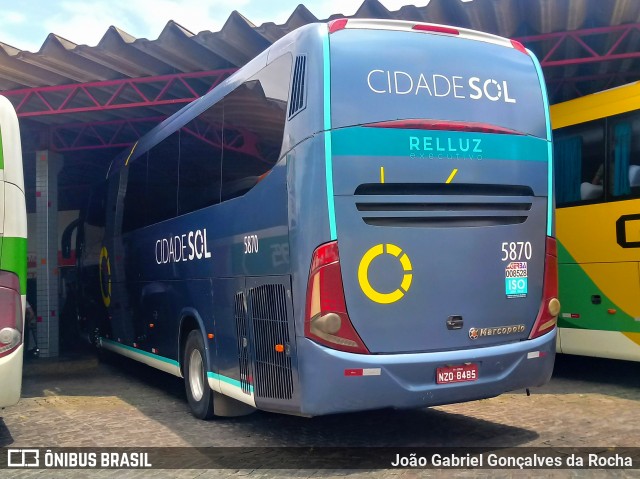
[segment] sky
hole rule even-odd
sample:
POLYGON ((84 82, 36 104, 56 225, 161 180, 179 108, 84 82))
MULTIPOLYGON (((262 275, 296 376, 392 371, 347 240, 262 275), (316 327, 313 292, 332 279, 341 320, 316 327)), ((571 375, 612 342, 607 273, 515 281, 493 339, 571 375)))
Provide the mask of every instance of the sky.
MULTIPOLYGON (((219 31, 232 11, 236 10, 257 26, 266 22, 285 23, 298 4, 303 3, 318 19, 324 19, 335 13, 353 15, 364 0, 253 0, 18 0, 0 0, 0 42, 22 50, 37 52, 50 32, 76 43, 95 47, 110 26, 115 26, 137 38, 157 39, 167 22, 171 19, 194 34, 204 30, 219 31)), ((394 11, 407 4, 425 6, 430 0, 379 0, 387 9, 394 11)))

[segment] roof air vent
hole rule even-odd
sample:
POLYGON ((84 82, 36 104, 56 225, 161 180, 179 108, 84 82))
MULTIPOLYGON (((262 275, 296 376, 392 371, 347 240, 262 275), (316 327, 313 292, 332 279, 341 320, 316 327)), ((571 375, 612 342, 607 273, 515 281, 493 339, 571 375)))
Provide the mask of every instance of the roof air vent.
POLYGON ((306 107, 306 90, 305 86, 306 72, 306 66, 307 60, 306 55, 298 55, 295 62, 294 75, 290 101, 288 119, 292 119, 295 115, 306 107))

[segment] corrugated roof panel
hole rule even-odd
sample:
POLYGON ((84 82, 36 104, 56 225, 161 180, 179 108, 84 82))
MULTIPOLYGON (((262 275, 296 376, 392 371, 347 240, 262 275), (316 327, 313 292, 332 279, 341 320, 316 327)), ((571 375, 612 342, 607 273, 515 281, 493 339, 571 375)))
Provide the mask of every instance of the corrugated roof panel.
POLYGON ((214 57, 210 51, 202 50, 197 44, 193 42, 194 34, 173 21, 169 21, 156 41, 142 40, 134 41, 133 46, 143 52, 168 65, 167 72, 177 72, 198 71, 214 69, 219 59, 214 57))
POLYGON ((254 25, 237 12, 234 11, 228 19, 220 31, 215 33, 206 31, 201 32, 193 39, 226 60, 230 66, 239 67, 246 63, 273 43, 270 40, 260 33, 254 25))
POLYGON ((164 62, 140 50, 133 45, 136 38, 117 28, 112 26, 107 31, 95 48, 83 46, 79 47, 79 54, 100 64, 118 71, 125 77, 156 76, 172 72, 171 67, 164 62))
POLYGON ((18 58, 24 62, 62 76, 74 82, 85 82, 118 78, 121 73, 90 61, 76 54, 77 45, 65 39, 54 34, 49 34, 38 53, 21 52, 18 58))
POLYGON ((371 18, 386 19, 390 19, 394 18, 389 10, 382 4, 377 0, 364 0, 362 4, 359 8, 354 15, 354 17, 359 18, 371 18))
MULTIPOLYGON (((4 48, 0 51, 0 90, 10 90, 24 88, 31 88, 46 85, 54 85, 69 80, 65 77, 47 70, 29 64, 21 60, 17 53, 12 52, 12 46, 8 49, 4 48)), ((17 51, 22 55, 28 54, 28 52, 23 52, 17 51)))

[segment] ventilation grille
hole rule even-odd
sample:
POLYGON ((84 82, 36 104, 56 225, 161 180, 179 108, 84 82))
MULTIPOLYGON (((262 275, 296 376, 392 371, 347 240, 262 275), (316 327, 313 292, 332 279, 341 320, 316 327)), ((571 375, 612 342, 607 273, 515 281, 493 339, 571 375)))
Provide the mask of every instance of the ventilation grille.
POLYGON ((286 291, 284 285, 272 284, 266 284, 249 290, 248 294, 249 302, 249 310, 253 328, 255 355, 255 392, 258 397, 277 399, 291 399, 293 394, 293 383, 290 350, 290 341, 287 317, 286 298, 286 291), (282 345, 284 349, 283 353, 276 351, 276 345, 282 345))
POLYGON ((456 227, 489 227, 524 223, 527 219, 532 206, 533 192, 530 187, 517 185, 447 184, 376 183, 360 185, 355 191, 357 208, 361 213, 364 222, 372 226, 449 228, 456 227))
POLYGON ((306 90, 305 86, 306 82, 306 64, 307 60, 306 55, 298 55, 295 62, 293 83, 292 86, 288 117, 290 119, 296 115, 299 112, 305 108, 306 104, 306 90))
POLYGON ((244 393, 250 394, 252 381, 250 369, 250 358, 248 346, 247 313, 244 293, 240 293, 235 294, 234 316, 235 316, 238 357, 239 361, 240 379, 241 388, 244 393))

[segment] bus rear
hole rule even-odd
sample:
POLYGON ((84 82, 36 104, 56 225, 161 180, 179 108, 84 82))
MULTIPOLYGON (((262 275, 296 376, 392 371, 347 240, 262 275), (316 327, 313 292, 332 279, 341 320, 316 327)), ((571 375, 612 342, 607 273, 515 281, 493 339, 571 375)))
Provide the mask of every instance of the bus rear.
POLYGON ((536 60, 520 44, 494 36, 449 27, 403 22, 356 21, 343 19, 330 23, 325 47, 324 150, 328 231, 313 254, 308 274, 303 338, 299 342, 303 412, 309 414, 387 407, 417 407, 491 397, 510 390, 541 385, 550 379, 555 353, 555 328, 558 311, 556 243, 553 234, 550 126, 543 80, 536 60))
POLYGON ((0 408, 15 404, 20 396, 22 376, 24 320, 27 264, 26 254, 27 248, 26 238, 27 226, 20 137, 17 117, 12 105, 5 97, 0 96, 0 408))

